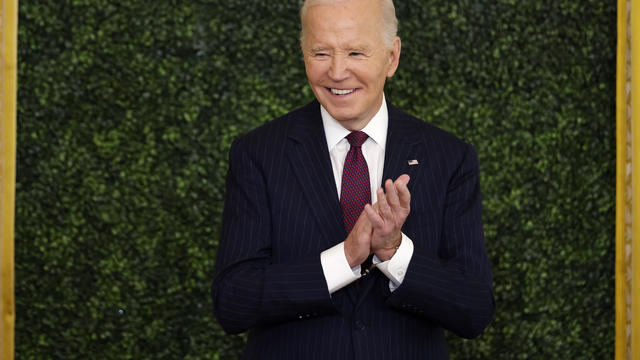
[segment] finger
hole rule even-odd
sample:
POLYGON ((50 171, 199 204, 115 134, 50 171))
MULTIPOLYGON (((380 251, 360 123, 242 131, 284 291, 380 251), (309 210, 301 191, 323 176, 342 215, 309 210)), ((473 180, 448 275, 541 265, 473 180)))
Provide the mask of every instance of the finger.
POLYGON ((354 225, 352 232, 356 232, 360 233, 364 232, 368 232, 372 231, 371 223, 368 217, 365 213, 364 211, 363 211, 354 225))
POLYGON ((386 195, 387 201, 389 205, 392 209, 397 209, 400 205, 397 191, 396 186, 391 180, 387 180, 386 185, 385 183, 386 189, 386 195))
POLYGON ((396 179, 396 183, 395 181, 396 186, 400 183, 404 183, 405 187, 407 185, 410 180, 410 176, 407 174, 402 174, 396 179))
POLYGON ((365 206, 365 211, 362 212, 357 222, 358 224, 359 222, 359 230, 365 232, 365 233, 369 233, 373 231, 372 223, 370 219, 368 214, 366 214, 366 209, 367 207, 371 208, 371 205, 367 204, 365 206))
POLYGON ((392 215, 392 211, 387 201, 387 197, 381 187, 377 191, 377 196, 378 200, 376 204, 378 205, 378 212, 383 219, 390 219, 392 215))
POLYGON ((404 181, 404 179, 398 178, 398 180, 396 180, 396 188, 398 192, 400 207, 407 209, 410 207, 410 203, 411 195, 409 190, 407 186, 408 179, 408 175, 402 175, 407 177, 407 182, 404 181))
POLYGON ((370 253, 371 245, 371 241, 373 230, 371 223, 366 215, 362 213, 351 232, 344 243, 344 247, 345 255, 350 266, 353 267, 362 263, 370 253))
POLYGON ((371 205, 367 204, 364 208, 362 216, 366 216, 367 219, 372 229, 379 228, 383 227, 384 221, 379 213, 375 210, 373 208, 371 205))

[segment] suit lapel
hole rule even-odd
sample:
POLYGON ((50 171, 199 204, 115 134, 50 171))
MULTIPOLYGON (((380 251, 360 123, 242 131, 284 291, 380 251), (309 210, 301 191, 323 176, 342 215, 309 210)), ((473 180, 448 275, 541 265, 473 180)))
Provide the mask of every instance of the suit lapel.
POLYGON ((383 172, 383 180, 390 179, 394 180, 399 176, 405 173, 411 176, 409 186, 414 185, 418 181, 419 168, 425 165, 426 161, 424 149, 421 145, 420 131, 416 130, 417 125, 412 121, 403 113, 392 105, 388 103, 389 122, 385 152, 385 160, 383 172))
POLYGON ((319 103, 315 101, 305 107, 304 115, 299 118, 291 119, 288 148, 287 153, 293 174, 298 180, 303 190, 303 194, 315 215, 326 242, 326 249, 344 240, 346 236, 345 232, 329 154, 320 114, 319 103))

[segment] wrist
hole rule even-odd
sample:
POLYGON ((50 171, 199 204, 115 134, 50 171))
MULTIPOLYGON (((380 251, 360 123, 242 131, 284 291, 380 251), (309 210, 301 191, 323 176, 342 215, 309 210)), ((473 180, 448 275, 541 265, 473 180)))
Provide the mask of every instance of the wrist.
POLYGON ((375 251, 375 255, 382 261, 386 261, 391 259, 395 254, 399 248, 402 241, 402 236, 400 236, 399 240, 392 247, 382 248, 375 251))
POLYGON ((366 259, 368 255, 363 257, 362 254, 357 253, 353 254, 350 250, 350 248, 345 242, 344 251, 345 257, 350 267, 353 268, 357 266, 362 264, 366 259))

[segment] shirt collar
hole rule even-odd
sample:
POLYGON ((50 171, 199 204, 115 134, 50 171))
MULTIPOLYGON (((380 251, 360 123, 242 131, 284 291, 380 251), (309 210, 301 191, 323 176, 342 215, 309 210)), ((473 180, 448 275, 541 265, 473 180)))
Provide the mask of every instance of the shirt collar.
MULTIPOLYGON (((388 112, 385 97, 383 93, 383 98, 380 109, 369 122, 361 131, 365 132, 366 134, 384 150, 386 146, 386 139, 388 127, 388 112)), ((338 121, 333 118, 325 108, 321 105, 321 113, 328 149, 330 150, 351 132, 342 126, 338 121)))

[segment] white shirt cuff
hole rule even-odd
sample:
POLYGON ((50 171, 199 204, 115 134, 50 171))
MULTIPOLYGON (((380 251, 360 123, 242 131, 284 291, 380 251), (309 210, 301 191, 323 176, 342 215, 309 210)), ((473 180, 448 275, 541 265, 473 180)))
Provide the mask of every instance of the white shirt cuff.
POLYGON ((414 250, 413 242, 403 232, 400 246, 392 258, 386 261, 382 262, 374 255, 373 260, 373 264, 390 279, 389 287, 392 292, 399 287, 404 279, 414 250))
POLYGON ((340 289, 346 286, 357 279, 361 277, 360 272, 360 265, 353 268, 350 267, 344 252, 344 242, 342 242, 320 253, 321 263, 329 292, 331 294, 340 289))

